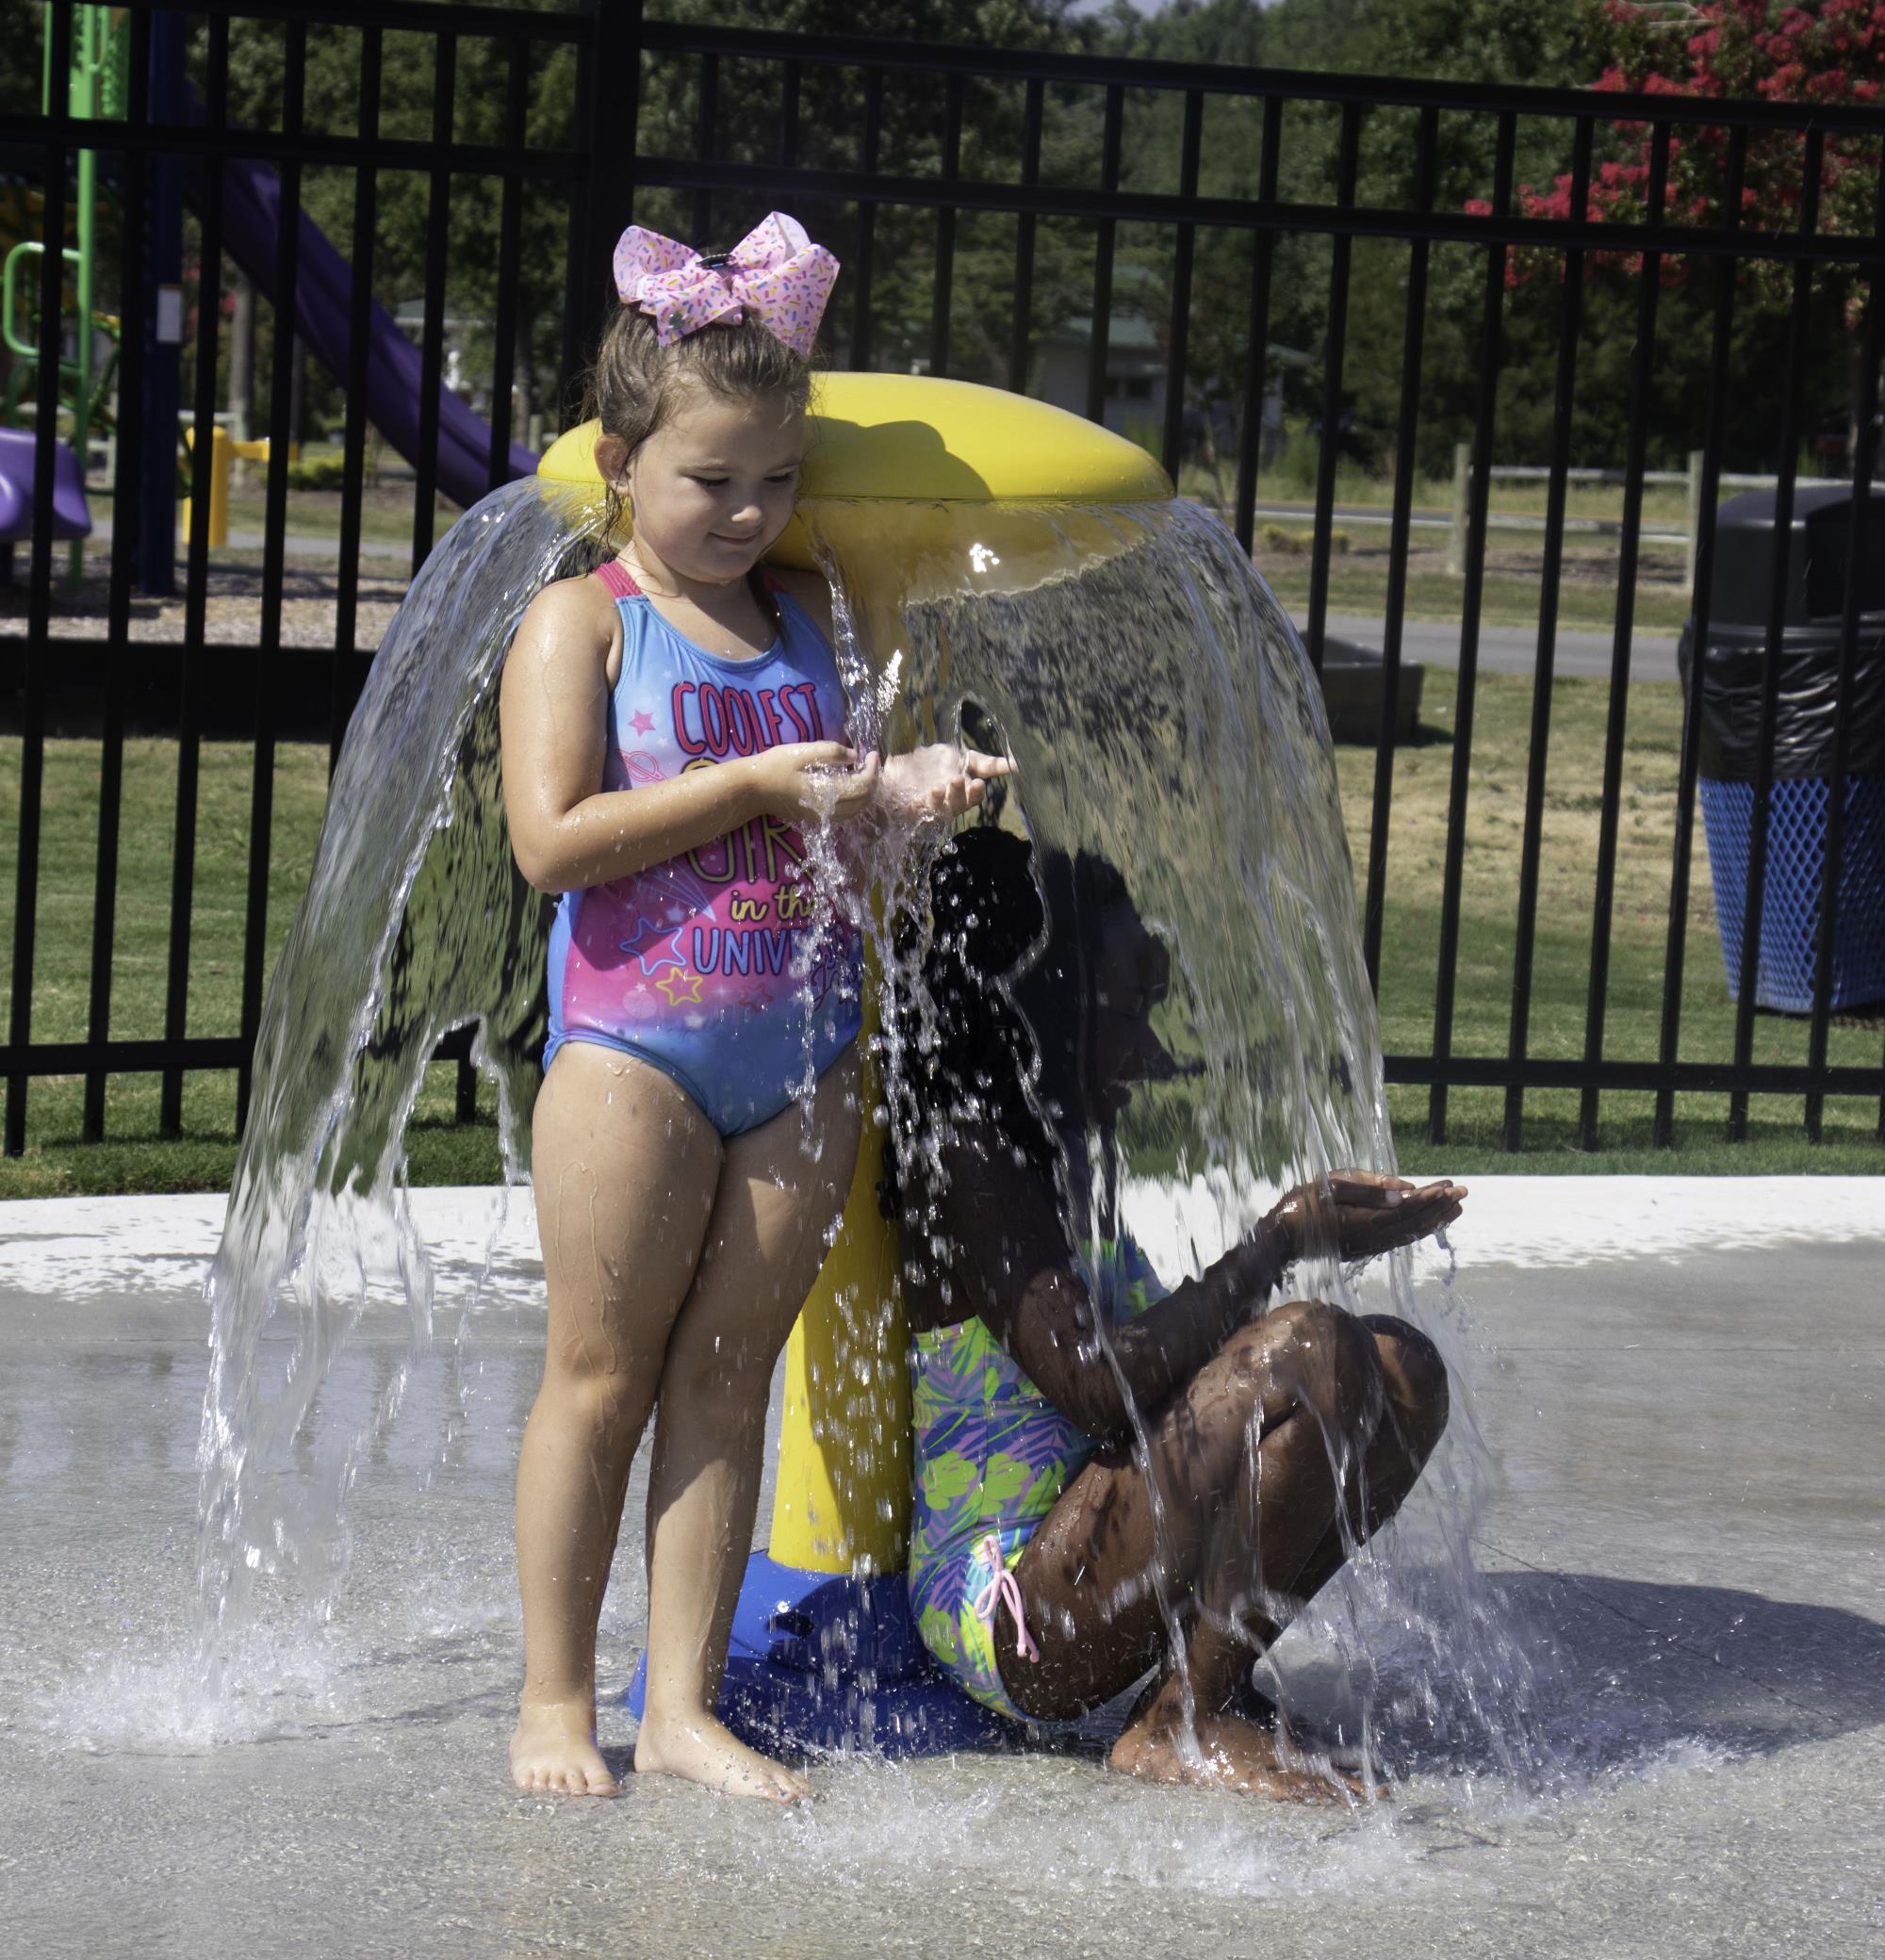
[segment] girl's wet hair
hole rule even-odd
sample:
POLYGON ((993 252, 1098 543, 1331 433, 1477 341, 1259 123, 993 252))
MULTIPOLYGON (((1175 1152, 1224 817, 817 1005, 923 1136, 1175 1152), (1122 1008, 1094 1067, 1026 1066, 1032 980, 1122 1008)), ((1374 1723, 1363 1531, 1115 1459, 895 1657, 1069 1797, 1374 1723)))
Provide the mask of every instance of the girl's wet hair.
MULTIPOLYGON (((880 1196, 886 1216, 901 1219, 909 1207, 904 1172, 923 1157, 936 1125, 952 1126, 975 1114, 1041 1176, 1052 1178, 1058 1147, 1042 1115, 1074 1115, 1081 1099, 1079 1048, 1085 1017, 1077 1004, 1106 933, 1118 929, 1117 906, 1131 905, 1127 887, 1115 866, 1090 853, 1037 855, 1027 840, 990 825, 960 832, 936 859, 929 881, 929 941, 922 956, 923 987, 935 1012, 935 1049, 911 1059, 893 1091, 893 1121, 880 1196)), ((917 953, 920 927, 911 920, 904 925, 896 966, 904 974, 917 953)), ((918 1005, 901 981, 895 1009, 910 1034, 918 1026, 918 1005)))
MULTIPOLYGON (((617 306, 604 330, 594 363, 585 379, 585 416, 600 419, 602 433, 624 443, 630 460, 695 390, 732 400, 781 400, 803 413, 809 406, 813 367, 750 314, 740 325, 714 323, 663 346, 658 340, 656 320, 635 306, 617 306)), ((623 498, 613 483, 604 483, 611 531, 622 515, 623 498)))

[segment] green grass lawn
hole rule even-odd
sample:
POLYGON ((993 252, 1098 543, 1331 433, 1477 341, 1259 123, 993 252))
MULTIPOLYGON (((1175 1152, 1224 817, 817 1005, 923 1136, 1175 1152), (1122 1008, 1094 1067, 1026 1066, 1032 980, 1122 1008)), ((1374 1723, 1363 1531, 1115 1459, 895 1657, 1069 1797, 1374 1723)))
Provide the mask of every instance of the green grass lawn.
MULTIPOLYGON (((1679 1150, 1649 1149, 1650 1096, 1616 1093, 1603 1099, 1599 1153, 1574 1151, 1575 1092, 1533 1092, 1526 1101, 1525 1151, 1514 1157, 1500 1151, 1503 1092, 1453 1090, 1447 1143, 1426 1142, 1427 1090, 1399 1086, 1388 1093, 1403 1163, 1419 1169, 1885 1170, 1877 1102, 1830 1101, 1822 1145, 1805 1141, 1799 1098, 1758 1098, 1749 1143, 1724 1144, 1725 1096, 1678 1099, 1679 1150)), ((0 1197, 97 1191, 224 1188, 235 1162, 233 1076, 206 1073, 187 1077, 182 1140, 158 1140, 156 1078, 115 1077, 109 1088, 105 1143, 81 1143, 82 1084, 39 1079, 31 1085, 27 1154, 0 1161, 0 1197)), ((1454 1043, 1458 1054, 1502 1054, 1508 1039, 1531 688, 1527 678, 1487 674, 1479 680, 1454 1043)), ((1602 683, 1560 678, 1554 692, 1529 1050, 1557 1057, 1582 1054, 1605 693, 1602 683)), ((1680 717, 1676 686, 1643 682, 1631 689, 1605 1050, 1613 1057, 1654 1058, 1658 1044, 1680 717)), ((1397 752, 1380 1018, 1388 1053, 1430 1052, 1453 707, 1451 674, 1428 673, 1424 740, 1397 752)), ((84 1039, 88 1018, 100 750, 95 741, 47 743, 32 1032, 40 1039, 84 1039)), ((110 1035, 157 1037, 163 1028, 176 776, 173 743, 127 742, 110 1035)), ((240 744, 205 743, 199 797, 188 1029, 194 1035, 238 1030, 252 759, 240 744)), ((269 953, 278 950, 309 872, 327 785, 325 746, 288 743, 278 750, 270 884, 269 953)), ((1680 1054, 1689 1060, 1730 1055, 1732 1025, 1699 826, 1689 912, 1680 1054)), ((408 1143, 416 1182, 481 1182, 500 1174, 488 1089, 476 1125, 453 1122, 452 1068, 434 1067, 408 1143)), ((1373 750, 1344 747, 1336 758, 1358 885, 1365 879, 1373 750)), ((0 737, 0 864, 14 861, 21 743, 0 737)), ((1805 1060, 1805 1023, 1765 1015, 1756 1021, 1757 1059, 1805 1060)), ((1832 1030, 1833 1062, 1877 1065, 1882 1041, 1877 1027, 1832 1030)), ((11 879, 0 890, 0 945, 12 943, 11 879)), ((0 972, 0 1017, 8 1013, 10 969, 0 972)))
MULTIPOLYGON (((1542 534, 1493 531, 1481 615, 1487 625, 1535 627, 1542 534)), ((1566 629, 1608 630, 1615 621, 1615 542, 1574 534, 1566 539, 1559 619, 1566 629)), ((1337 523, 1350 547, 1331 560, 1330 611, 1377 615, 1386 605, 1389 531, 1384 527, 1337 523)), ((1405 603, 1407 618, 1452 621, 1460 616, 1465 580, 1445 571, 1446 535, 1432 531, 1415 533, 1405 603)), ((1308 525, 1292 520, 1261 520, 1254 557, 1262 572, 1287 605, 1306 609, 1309 591, 1308 525), (1291 538, 1294 548, 1265 544, 1265 528, 1291 538)), ((1635 621, 1645 630, 1675 632, 1691 610, 1680 585, 1681 547, 1645 546, 1637 591, 1635 621)), ((362 500, 361 537, 366 543, 407 546, 412 538, 414 484, 397 480, 370 486, 362 500)), ((342 504, 339 491, 293 489, 287 500, 289 532, 322 539, 338 537, 342 504)), ((229 522, 235 531, 260 532, 266 521, 265 497, 259 474, 254 472, 231 498, 229 522)), ((1650 529, 1684 529, 1687 521, 1686 490, 1654 485, 1645 497, 1645 523, 1650 529)), ((1540 515, 1546 502, 1543 483, 1499 482, 1491 504, 1499 515, 1540 515)), ((1616 518, 1622 510, 1620 488, 1574 487, 1567 499, 1568 515, 1616 518)), ((1338 480, 1337 501, 1387 510, 1385 485, 1350 468, 1338 480)), ((1447 514, 1451 486, 1436 481, 1422 486, 1420 507, 1426 514, 1447 514)), ((1313 498, 1313 488, 1279 479, 1261 485, 1266 501, 1313 498)), ((1216 488, 1207 478, 1188 471, 1186 492, 1214 503, 1216 488)), ((439 498, 434 536, 442 536, 459 515, 458 507, 439 498)), ((259 555, 224 550, 218 562, 260 564, 259 555)))
MULTIPOLYGON (((1652 1095, 1614 1091, 1600 1102, 1602 1153, 1594 1159, 1574 1151, 1578 1092, 1533 1091, 1525 1098, 1526 1153, 1517 1161, 1501 1151, 1504 1090, 1451 1090, 1447 1144, 1426 1141, 1427 1088, 1399 1085, 1388 1092, 1399 1149, 1411 1166, 1481 1168, 1885 1169, 1877 1101, 1828 1100, 1822 1144, 1806 1142, 1800 1098, 1757 1098, 1748 1145, 1723 1144, 1725 1096, 1678 1096, 1676 1113, 1682 1147, 1676 1156, 1651 1148, 1652 1095)), ((1465 859, 1453 1052, 1462 1054, 1505 1054, 1510 1035, 1532 689, 1529 678, 1487 674, 1479 677, 1465 859)), ((1561 678, 1553 688, 1528 1053, 1544 1057, 1580 1057, 1584 1051, 1607 683, 1561 678)), ((1603 1045, 1606 1058, 1654 1060, 1659 1050, 1680 721, 1680 690, 1673 681, 1631 687, 1603 1045)), ((1452 765, 1453 675, 1429 669, 1422 720, 1437 738, 1397 751, 1383 937, 1380 1007, 1384 1050, 1413 1054, 1432 1053, 1447 812, 1452 765)), ((1720 950, 1702 825, 1697 815, 1686 930, 1680 1059, 1730 1058, 1734 1019, 1720 950)), ((1371 749, 1341 747, 1337 761, 1358 890, 1365 889, 1374 765, 1371 749)), ((1806 1021, 1762 1013, 1755 1021, 1754 1059, 1777 1063, 1807 1060, 1806 1021)), ((1828 1056, 1835 1065, 1877 1066, 1882 1039, 1877 1024, 1831 1028, 1828 1056)))
MULTIPOLYGON (((29 1091, 27 1152, 0 1160, 0 1198, 90 1191, 226 1188, 235 1163, 235 1077, 208 1070, 186 1074, 181 1139, 158 1140, 158 1077, 114 1076, 108 1089, 105 1142, 81 1143, 83 1084, 78 1078, 35 1078, 29 1091)), ((32 1026, 37 1040, 84 1039, 88 1033, 100 745, 95 742, 52 741, 46 746, 32 1026)), ((139 738, 126 743, 109 1036, 115 1038, 156 1037, 164 1031, 175 823, 176 747, 173 742, 139 738)), ((239 1032, 253 760, 245 744, 208 742, 203 746, 198 799, 188 1032, 195 1037, 239 1032)), ((326 745, 294 743, 278 750, 270 874, 268 957, 277 956, 308 877, 326 792, 326 745)), ((410 1140, 415 1175, 426 1182, 478 1182, 500 1175, 494 1127, 453 1124, 455 1070, 448 1065, 433 1068, 410 1140)), ((21 745, 17 739, 0 739, 0 860, 11 867, 16 848, 21 745)), ((15 890, 9 877, 0 891, 0 944, 12 945, 15 890)), ((0 975, 0 1027, 10 1014, 10 958, 0 975)))
MULTIPOLYGON (((1331 562, 1328 606, 1330 613, 1384 614, 1387 598, 1387 532, 1373 538, 1357 537, 1352 550, 1331 562)), ((1412 554, 1403 614, 1408 619, 1453 621, 1461 618, 1465 580, 1443 570, 1443 552, 1412 554)), ((1488 571, 1483 584, 1481 617, 1483 625, 1535 629, 1538 619, 1538 583, 1536 571, 1488 571)), ((1557 620, 1561 628, 1609 632, 1615 625, 1615 576, 1608 581, 1597 577, 1567 578, 1562 588, 1557 620)), ((1691 612, 1688 599, 1664 580, 1646 576, 1638 584, 1634 622, 1638 630, 1675 634, 1691 612)), ((1300 614, 1306 612, 1310 594, 1310 565, 1306 554, 1277 556, 1259 543, 1254 558, 1280 601, 1300 614)))
MULTIPOLYGON (((370 486, 362 497, 360 534, 364 542, 409 546, 413 534, 415 486, 409 480, 370 486)), ((340 491, 290 488, 287 495, 287 526, 289 532, 326 538, 339 537, 343 498, 340 491)), ((227 517, 232 531, 261 532, 266 527, 266 494, 259 478, 252 476, 248 483, 232 491, 227 517)), ((442 536, 461 514, 459 506, 440 496, 435 501, 434 538, 442 536)))
MULTIPOLYGON (((1392 485, 1390 473, 1373 474, 1346 460, 1337 468, 1334 498, 1335 505, 1392 511, 1392 485)), ((1549 485, 1544 478, 1514 479, 1494 475, 1487 508, 1494 514, 1545 515, 1549 485)), ((1689 488, 1684 483, 1645 485, 1642 502, 1642 525, 1649 531, 1687 531, 1689 488)), ((1565 516, 1620 522, 1623 514, 1623 486, 1569 482, 1565 493, 1565 516)), ((1279 466, 1260 473, 1255 494, 1259 504, 1314 502, 1317 491, 1316 474, 1279 466)), ((1235 495, 1235 467, 1227 463, 1215 472, 1188 466, 1181 471, 1180 489, 1186 496, 1196 496, 1228 506, 1235 495)), ((1455 489, 1451 476, 1417 480, 1409 506, 1417 515, 1451 517, 1455 489)))
MULTIPOLYGON (((1489 532, 1481 619, 1487 625, 1536 627, 1544 533, 1494 529, 1489 532)), ((1558 621, 1566 629, 1608 631, 1615 623, 1617 548, 1616 538, 1571 532, 1565 538, 1558 621)), ((1381 614, 1385 606, 1390 557, 1388 526, 1347 521, 1337 514, 1331 528, 1347 546, 1330 558, 1329 610, 1338 613, 1381 614)), ((1466 580, 1447 571, 1448 532, 1429 530, 1411 533, 1404 616, 1412 619, 1451 621, 1460 619, 1466 580)), ((1254 559, 1279 598, 1300 612, 1308 606, 1312 527, 1305 519, 1258 517, 1254 559)), ((1683 586, 1686 549, 1680 545, 1645 543, 1640 555, 1634 617, 1644 630, 1674 633, 1692 610, 1683 586)), ((1548 490, 1543 482, 1495 480, 1488 508, 1498 516, 1543 516, 1548 490)), ((1687 531, 1687 487, 1653 485, 1644 495, 1645 530, 1687 531)), ((1388 514, 1389 485, 1346 465, 1337 477, 1336 503, 1388 514)), ((1566 496, 1567 517, 1621 520, 1621 487, 1573 485, 1566 496)), ((1259 482, 1259 503, 1313 502, 1315 483, 1278 474, 1259 482)), ((1228 487, 1202 472, 1187 470, 1183 489, 1228 517, 1228 487)), ((1450 517, 1451 483, 1434 479, 1417 487, 1416 514, 1450 517)))

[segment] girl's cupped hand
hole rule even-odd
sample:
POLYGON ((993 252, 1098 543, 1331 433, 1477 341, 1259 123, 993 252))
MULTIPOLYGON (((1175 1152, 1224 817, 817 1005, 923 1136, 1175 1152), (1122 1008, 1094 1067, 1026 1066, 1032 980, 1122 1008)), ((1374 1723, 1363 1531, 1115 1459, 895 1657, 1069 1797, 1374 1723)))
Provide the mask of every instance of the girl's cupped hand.
POLYGON ((880 757, 874 751, 863 757, 843 743, 828 741, 780 744, 752 758, 748 765, 758 778, 762 808, 799 825, 843 822, 860 815, 878 798, 884 771, 880 757))
POLYGON ((1465 1186, 1444 1179, 1422 1186, 1385 1173, 1349 1170, 1331 1173, 1327 1179, 1299 1185, 1285 1195, 1270 1215, 1270 1219, 1287 1233, 1292 1257, 1332 1253, 1346 1261, 1365 1260, 1430 1236, 1456 1220, 1467 1193, 1465 1186))
POLYGON ((886 817, 904 822, 945 821, 963 814, 981 804, 990 783, 1013 774, 1013 761, 950 743, 936 743, 888 759, 883 765, 879 805, 886 817))

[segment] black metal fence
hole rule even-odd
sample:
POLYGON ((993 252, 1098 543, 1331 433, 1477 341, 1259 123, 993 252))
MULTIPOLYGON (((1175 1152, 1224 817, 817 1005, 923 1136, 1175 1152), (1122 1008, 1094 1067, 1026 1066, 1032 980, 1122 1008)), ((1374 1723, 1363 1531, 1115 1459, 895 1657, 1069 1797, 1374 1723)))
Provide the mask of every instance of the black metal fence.
MULTIPOLYGON (((1799 1098, 1816 1136, 1829 1098, 1877 1099, 1885 1135, 1885 1070, 1876 1033, 1835 1027, 1828 979, 1841 889, 1846 753, 1834 760, 1814 1008, 1797 1031, 1801 1053, 1757 1054, 1756 973, 1774 772, 1755 782, 1737 1006, 1718 1054, 1687 1053, 1698 723, 1682 721, 1666 838, 1667 893, 1653 1052, 1617 1055, 1607 1042, 1646 479, 1653 449, 1700 451, 1695 629, 1706 639, 1715 554, 1714 513, 1725 466, 1746 461, 1750 398, 1767 421, 1758 443, 1777 480, 1770 645, 1784 625, 1783 554, 1804 446, 1820 404, 1807 397, 1828 332, 1851 347, 1848 464, 1855 483, 1841 609, 1842 686, 1851 694, 1863 622, 1865 505, 1875 469, 1885 182, 1875 112, 1666 96, 1639 98, 715 29, 641 20, 638 6, 603 4, 577 15, 387 1, 213 0, 187 10, 131 8, 126 116, 108 124, 66 112, 0 115, 0 152, 34 160, 43 189, 42 237, 64 231, 78 152, 110 158, 119 206, 137 214, 174 192, 182 172, 193 211, 194 321, 183 351, 132 326, 178 275, 149 261, 161 229, 126 220, 118 228, 114 279, 123 339, 102 631, 66 617, 53 534, 53 449, 58 416, 61 261, 40 261, 39 438, 23 632, 0 638, 0 703, 12 702, 20 749, 9 1022, 0 1057, 7 1151, 26 1141, 34 1078, 83 1076, 83 1135, 107 1135, 107 1086, 115 1076, 157 1074, 159 1130, 173 1135, 187 1070, 234 1070, 238 1120, 264 993, 277 746, 319 723, 336 747, 371 647, 358 645, 375 256, 388 225, 381 186, 400 172, 424 178, 412 564, 431 548, 441 453, 449 293, 467 257, 454 214, 493 215, 482 250, 490 401, 485 482, 513 475, 513 400, 554 348, 547 430, 573 413, 572 381, 611 295, 611 246, 631 215, 706 241, 718 218, 800 210, 845 259, 831 321, 842 360, 893 361, 1016 387, 1040 384, 1044 345, 1072 344, 1098 418, 1120 408, 1108 396, 1123 322, 1166 378, 1160 412, 1139 432, 1177 482, 1203 446, 1230 456, 1224 512, 1247 546, 1266 469, 1263 402, 1275 399, 1279 320, 1317 322, 1294 363, 1294 409, 1316 447, 1301 610, 1310 659, 1320 665, 1341 543, 1337 486, 1356 447, 1348 412, 1365 348, 1377 398, 1390 341, 1399 363, 1373 462, 1385 485, 1381 737, 1375 748, 1362 908, 1369 971, 1379 986, 1396 866, 1396 704, 1403 682, 1420 457, 1440 440, 1470 442, 1450 776, 1430 990, 1431 1041, 1396 1050, 1389 1084, 1426 1087, 1426 1127, 1446 1138, 1450 1095, 1492 1089, 1501 1097, 1503 1141, 1525 1137, 1526 1097, 1573 1091, 1576 1136, 1599 1141, 1600 1097, 1635 1095, 1674 1136, 1677 1098, 1724 1098, 1730 1137, 1746 1133, 1750 1097, 1799 1098), (291 645, 283 630, 295 363, 270 361, 258 631, 233 645, 213 633, 208 470, 198 468, 185 546, 180 631, 161 649, 134 619, 133 590, 171 555, 140 417, 164 411, 156 369, 187 367, 195 456, 206 455, 227 388, 222 311, 232 232, 228 165, 266 165, 279 188, 262 301, 297 294, 304 190, 351 173, 346 371, 332 633, 322 647, 291 645), (1627 289, 1627 357, 1606 353, 1602 386, 1628 394, 1581 1040, 1536 1053, 1533 1019, 1558 629, 1595 277, 1627 289), (1514 322, 1521 309, 1546 336, 1545 508, 1503 1040, 1461 1054, 1460 973, 1495 463, 1513 409, 1514 322), (36 1038, 34 984, 48 733, 78 699, 92 704, 100 740, 91 947, 83 1036, 36 1038), (168 692, 177 756, 162 1034, 111 1037, 126 718, 168 692), (207 718, 241 689, 253 745, 239 1015, 234 1033, 190 1033, 199 752, 207 718), (1705 145, 1719 191, 1672 208, 1673 160, 1705 145), (305 81, 343 48, 352 95, 311 120, 305 81), (555 228, 558 290, 532 299, 528 266, 555 228), (231 103, 265 70, 260 120, 231 121, 231 103), (1677 305, 1707 351, 1659 330, 1677 305), (1525 172, 1558 180, 1561 210, 1527 188, 1525 172), (1668 384, 1679 355, 1694 372, 1687 395, 1668 384), (1593 188, 1631 188, 1600 216, 1593 188)), ((73 7, 47 9, 50 73, 64 72, 73 7)), ((1771 759, 1778 678, 1766 687, 1761 737, 1771 759)))

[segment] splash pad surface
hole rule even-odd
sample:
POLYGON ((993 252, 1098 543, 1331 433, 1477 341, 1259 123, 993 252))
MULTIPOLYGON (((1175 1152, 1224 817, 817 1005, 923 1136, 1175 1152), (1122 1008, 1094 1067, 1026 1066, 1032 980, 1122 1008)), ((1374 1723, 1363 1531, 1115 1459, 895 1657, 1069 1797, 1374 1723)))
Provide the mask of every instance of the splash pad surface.
MULTIPOLYGON (((416 1220, 437 1259, 437 1341, 466 1364, 426 1370, 385 1446, 366 1451, 349 1514, 357 1548, 341 1609, 327 1625, 264 1625, 213 1738, 188 1706, 196 1446, 205 1360, 200 1281, 222 1217, 220 1198, 0 1205, 0 1494, 9 1580, 0 1596, 0 1897, 17 1950, 50 1954, 462 1953, 1624 1954, 1878 1951, 1885 1934, 1876 1848, 1885 1818, 1885 1593, 1877 1547, 1877 1439, 1885 1336, 1875 1303, 1885 1230, 1876 1180, 1476 1180, 1451 1295, 1434 1262, 1419 1286, 1457 1318, 1502 1479, 1474 1543, 1498 1599, 1533 1630, 1546 1721, 1565 1768, 1540 1790, 1513 1789, 1479 1761, 1413 1747, 1394 1803, 1358 1818, 1140 1788, 1105 1774, 1088 1748, 819 1769, 820 1804, 785 1817, 653 1778, 609 1805, 522 1798, 503 1778, 519 1651, 507 1520, 516 1432, 535 1385, 542 1290, 526 1194, 492 1240, 496 1193, 415 1193, 416 1220)), ((325 1392, 344 1429, 364 1418, 404 1352, 404 1325, 369 1318, 325 1392)), ((626 1679, 642 1619, 637 1489, 603 1625, 604 1667, 626 1679)), ((1313 1624, 1286 1643, 1294 1707, 1337 1696, 1313 1624)), ((1190 1194, 1139 1189, 1135 1211, 1180 1240, 1190 1194)), ((604 1744, 624 1749, 632 1728, 609 1713, 604 1744)))

